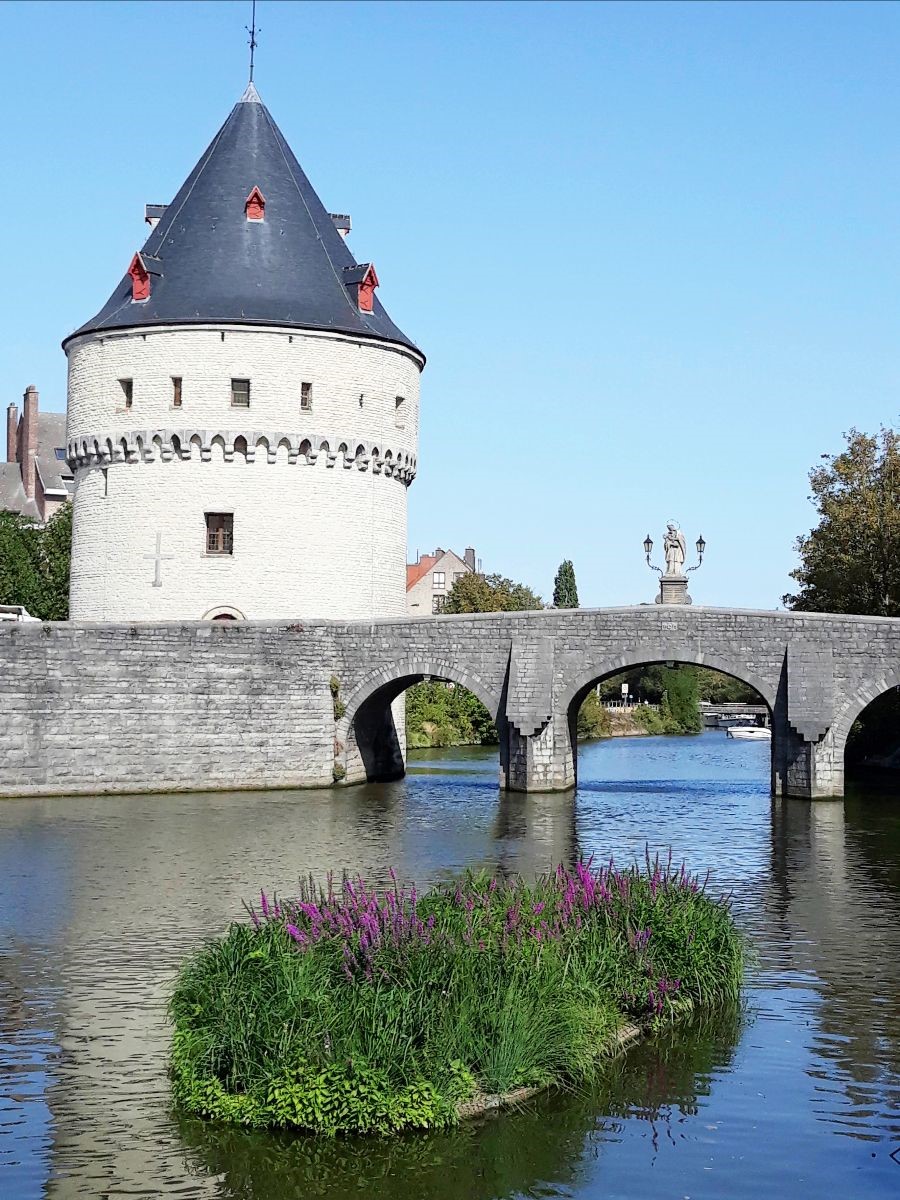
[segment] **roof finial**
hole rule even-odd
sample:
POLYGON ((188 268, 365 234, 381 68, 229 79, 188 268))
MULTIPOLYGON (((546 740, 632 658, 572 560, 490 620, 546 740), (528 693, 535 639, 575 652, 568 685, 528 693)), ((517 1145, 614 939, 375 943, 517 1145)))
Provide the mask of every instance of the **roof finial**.
POLYGON ((256 22, 255 18, 256 8, 256 0, 252 0, 252 8, 251 27, 245 27, 250 35, 249 42, 250 52, 249 75, 249 81, 252 85, 254 74, 254 54, 257 46, 256 35, 256 22))

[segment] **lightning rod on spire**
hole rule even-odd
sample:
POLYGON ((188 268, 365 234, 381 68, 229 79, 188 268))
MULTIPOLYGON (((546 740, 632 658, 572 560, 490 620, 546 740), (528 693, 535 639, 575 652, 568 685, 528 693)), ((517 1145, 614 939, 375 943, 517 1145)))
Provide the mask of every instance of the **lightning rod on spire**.
POLYGON ((256 0, 252 0, 251 27, 245 27, 250 35, 249 42, 250 51, 249 74, 249 80, 252 84, 254 76, 254 62, 255 50, 257 46, 256 35, 257 32, 255 15, 256 13, 256 0))

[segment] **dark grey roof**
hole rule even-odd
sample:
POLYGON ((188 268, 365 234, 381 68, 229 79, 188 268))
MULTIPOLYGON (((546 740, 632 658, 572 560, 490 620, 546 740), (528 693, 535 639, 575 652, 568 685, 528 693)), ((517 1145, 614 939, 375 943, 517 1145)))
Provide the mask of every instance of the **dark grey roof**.
POLYGON ((132 303, 130 277, 125 274, 102 310, 69 337, 92 331, 171 323, 258 323, 337 331, 388 340, 418 350, 388 316, 376 296, 373 313, 359 313, 354 288, 345 283, 344 271, 357 263, 251 83, 147 239, 141 256, 160 260, 162 275, 152 275, 150 299, 132 303), (244 204, 255 185, 265 198, 265 220, 247 221, 244 204))
POLYGON ((33 520, 39 520, 40 516, 37 507, 36 501, 26 496, 23 484, 20 466, 18 462, 8 463, 0 461, 0 511, 7 511, 19 514, 33 520))
POLYGON ((64 413, 40 412, 38 416, 38 444, 35 462, 45 492, 68 492, 74 475, 65 458, 57 458, 55 451, 60 448, 64 453, 66 445, 66 417, 64 413))

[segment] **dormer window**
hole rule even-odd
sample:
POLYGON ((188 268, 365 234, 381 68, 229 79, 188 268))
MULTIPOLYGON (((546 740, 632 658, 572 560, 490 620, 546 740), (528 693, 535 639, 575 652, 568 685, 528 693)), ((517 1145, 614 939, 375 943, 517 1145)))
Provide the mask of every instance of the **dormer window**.
POLYGON ((266 201, 258 187, 254 186, 247 198, 245 202, 245 211, 247 220, 252 221, 263 221, 264 217, 266 201))
POLYGON ((345 283, 361 313, 372 313, 374 308, 374 292, 379 283, 373 264, 365 263, 351 267, 345 268, 344 275, 345 283))
POLYGON ((137 252, 132 259, 127 272, 132 284, 132 302, 140 302, 149 300, 151 292, 151 276, 162 277, 162 264, 158 258, 137 252))
POLYGON ((150 298, 150 275, 140 254, 136 252, 127 271, 132 283, 132 302, 145 301, 150 298))

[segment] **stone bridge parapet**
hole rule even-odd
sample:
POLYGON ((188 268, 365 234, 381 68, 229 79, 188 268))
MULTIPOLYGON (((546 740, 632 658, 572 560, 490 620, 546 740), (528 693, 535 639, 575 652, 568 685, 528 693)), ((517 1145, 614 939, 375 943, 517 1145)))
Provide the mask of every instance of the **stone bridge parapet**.
POLYGON ((575 720, 584 695, 597 680, 623 669, 649 663, 694 663, 725 672, 755 687, 772 711, 772 786, 775 793, 813 798, 843 793, 843 749, 852 723, 869 702, 900 682, 900 619, 650 605, 598 610, 556 610, 357 622, 207 622, 112 625, 77 623, 0 625, 0 794, 19 795, 322 786, 401 776, 404 768, 403 712, 396 702, 410 684, 432 676, 467 687, 489 708, 500 734, 500 785, 516 791, 549 791, 573 788, 578 777, 575 720))

